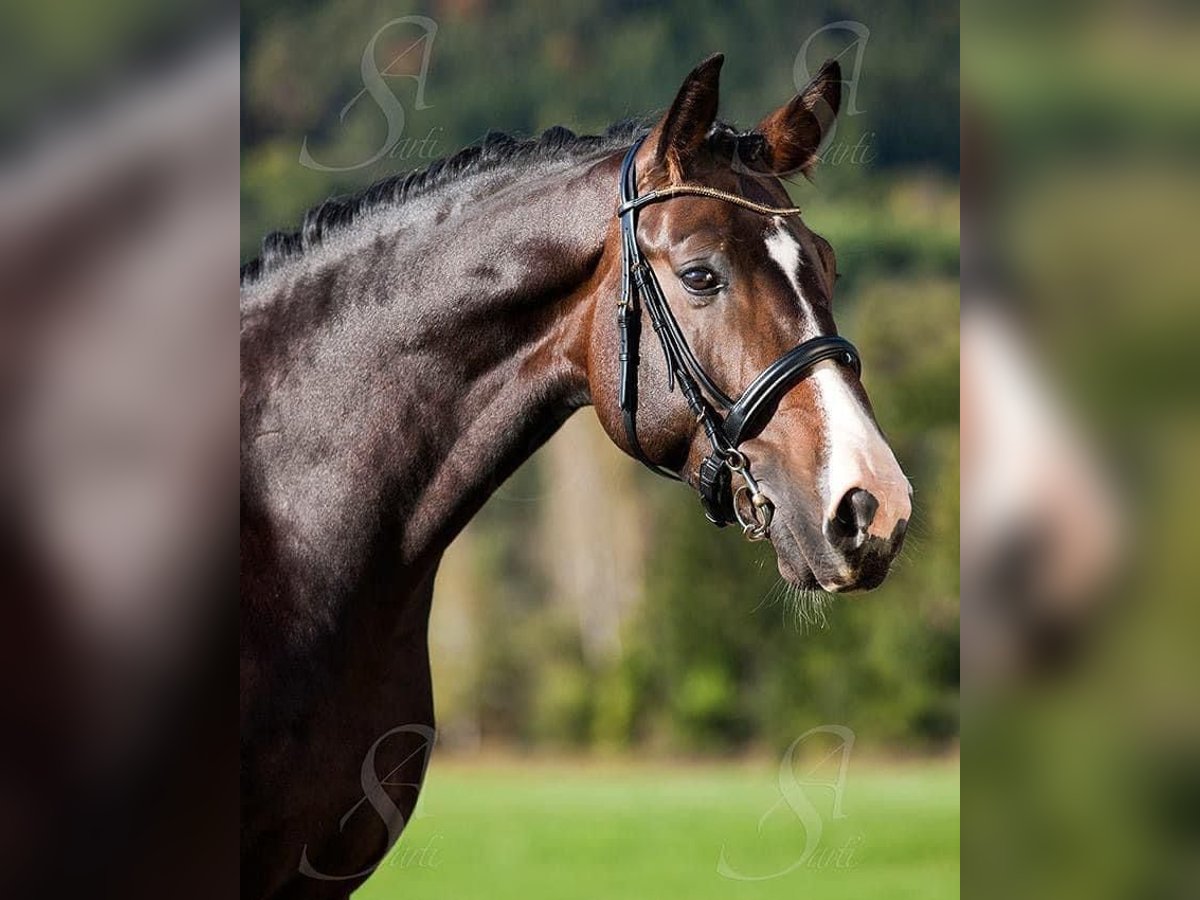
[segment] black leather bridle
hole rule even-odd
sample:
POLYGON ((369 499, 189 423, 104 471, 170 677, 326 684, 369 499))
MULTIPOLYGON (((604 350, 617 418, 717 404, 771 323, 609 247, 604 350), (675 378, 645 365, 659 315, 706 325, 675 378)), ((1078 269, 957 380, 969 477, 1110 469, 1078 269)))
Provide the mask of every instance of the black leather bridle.
POLYGON ((638 439, 636 425, 641 310, 644 306, 665 355, 669 392, 676 383, 713 447, 697 473, 699 495, 706 517, 720 528, 736 520, 751 541, 768 537, 774 507, 750 472, 750 464, 738 447, 766 425, 779 399, 807 376, 817 364, 828 359, 846 362, 859 374, 862 368, 857 350, 849 341, 837 335, 819 336, 803 342, 765 368, 735 401, 712 380, 693 352, 669 306, 654 273, 639 249, 636 235, 637 213, 643 206, 682 195, 697 195, 730 202, 766 215, 792 215, 799 209, 766 207, 739 196, 699 185, 675 185, 638 196, 634 159, 644 137, 626 153, 620 171, 620 205, 617 212, 620 222, 622 246, 622 291, 618 314, 620 374, 619 404, 632 454, 656 473, 675 480, 682 480, 677 473, 648 459, 638 439), (739 474, 745 483, 733 492, 732 475, 739 474), (744 491, 750 503, 744 514, 740 500, 744 491))

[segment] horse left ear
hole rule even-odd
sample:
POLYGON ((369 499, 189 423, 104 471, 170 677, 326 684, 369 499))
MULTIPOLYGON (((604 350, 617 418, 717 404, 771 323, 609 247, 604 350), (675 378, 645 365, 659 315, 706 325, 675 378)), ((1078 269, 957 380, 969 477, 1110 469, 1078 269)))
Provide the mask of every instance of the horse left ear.
POLYGON ((685 79, 668 111, 652 130, 646 140, 646 146, 652 150, 654 162, 665 167, 671 182, 684 181, 686 167, 691 158, 702 145, 716 118, 719 99, 719 79, 724 54, 716 53, 703 60, 685 79))
POLYGON ((783 176, 798 170, 809 176, 818 161, 817 152, 823 139, 830 133, 840 105, 841 87, 841 75, 839 62, 831 59, 826 61, 808 85, 787 104, 765 117, 755 129, 764 136, 767 147, 765 158, 771 173, 783 176))

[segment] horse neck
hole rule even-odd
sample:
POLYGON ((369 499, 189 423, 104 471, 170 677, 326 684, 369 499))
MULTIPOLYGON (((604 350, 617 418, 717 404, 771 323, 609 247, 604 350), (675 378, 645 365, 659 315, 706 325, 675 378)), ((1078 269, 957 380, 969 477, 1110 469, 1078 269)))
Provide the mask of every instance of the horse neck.
POLYGON ((589 402, 585 367, 592 306, 603 247, 612 222, 614 168, 595 161, 560 171, 552 183, 542 173, 536 190, 532 178, 466 187, 425 207, 426 226, 400 216, 338 254, 312 260, 301 273, 275 279, 274 297, 247 296, 243 344, 244 378, 248 387, 243 422, 244 515, 260 533, 255 543, 272 548, 277 571, 303 572, 271 592, 312 590, 328 596, 388 584, 407 570, 411 580, 422 576, 485 500, 577 407, 589 402))

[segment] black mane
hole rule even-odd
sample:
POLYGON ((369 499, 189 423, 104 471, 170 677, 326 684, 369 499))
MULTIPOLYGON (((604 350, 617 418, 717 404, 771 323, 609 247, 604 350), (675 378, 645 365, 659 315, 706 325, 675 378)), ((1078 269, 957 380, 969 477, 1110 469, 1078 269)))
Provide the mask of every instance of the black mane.
MULTIPOLYGON (((523 140, 503 132, 490 131, 482 140, 450 156, 435 161, 425 168, 384 178, 356 194, 331 198, 306 212, 299 229, 291 232, 273 231, 262 240, 261 256, 242 265, 240 273, 241 284, 246 284, 275 269, 285 260, 300 256, 308 249, 320 245, 326 236, 350 224, 363 213, 425 195, 460 178, 492 170, 509 163, 570 155, 579 156, 625 146, 649 129, 645 121, 634 118, 619 121, 608 127, 602 135, 578 135, 563 126, 554 126, 537 137, 523 140)), ((709 149, 732 158, 754 158, 760 154, 762 137, 752 132, 739 132, 724 123, 717 123, 708 135, 709 149)))
POLYGON ((578 155, 623 146, 648 129, 641 120, 631 119, 614 123, 601 135, 578 135, 563 126, 552 127, 537 137, 523 140, 501 132, 491 131, 479 142, 432 163, 428 167, 387 177, 352 195, 331 198, 306 212, 299 230, 289 232, 274 231, 263 238, 261 256, 241 266, 241 282, 246 283, 275 268, 284 260, 302 255, 307 249, 319 245, 328 234, 349 224, 363 213, 380 207, 400 204, 410 199, 425 195, 460 178, 492 170, 511 162, 557 157, 569 154, 578 155))

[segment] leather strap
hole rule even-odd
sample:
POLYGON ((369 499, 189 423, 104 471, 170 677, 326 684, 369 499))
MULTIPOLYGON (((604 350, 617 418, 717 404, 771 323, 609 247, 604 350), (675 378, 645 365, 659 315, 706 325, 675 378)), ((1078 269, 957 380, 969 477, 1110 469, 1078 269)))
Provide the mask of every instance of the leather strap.
POLYGON ((774 404, 798 383, 809 375, 813 367, 821 362, 832 359, 841 360, 852 366, 857 374, 861 374, 861 364, 857 351, 849 341, 838 335, 816 337, 802 343, 775 361, 756 377, 729 411, 724 420, 723 427, 724 434, 731 446, 736 447, 749 437, 761 430, 774 404))
POLYGON ((719 200, 737 205, 765 215, 777 215, 788 216, 802 213, 799 207, 773 207, 755 202, 741 196, 702 185, 680 184, 658 189, 625 201, 618 208, 617 215, 619 216, 632 209, 636 209, 649 204, 681 195, 695 195, 719 200))
POLYGON ((707 457, 702 463, 697 474, 699 495, 706 519, 721 528, 734 521, 735 516, 732 507, 732 484, 731 473, 723 457, 715 453, 707 457))

